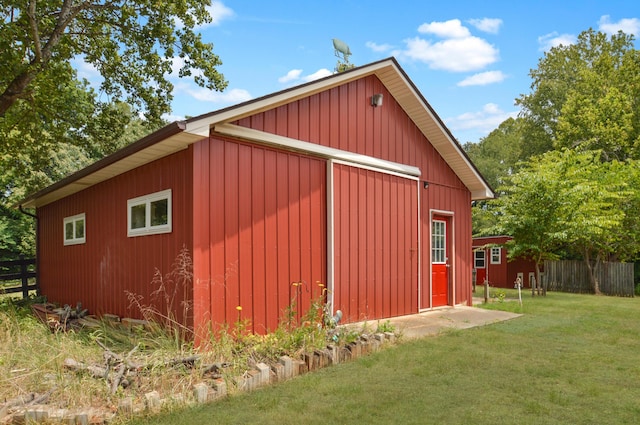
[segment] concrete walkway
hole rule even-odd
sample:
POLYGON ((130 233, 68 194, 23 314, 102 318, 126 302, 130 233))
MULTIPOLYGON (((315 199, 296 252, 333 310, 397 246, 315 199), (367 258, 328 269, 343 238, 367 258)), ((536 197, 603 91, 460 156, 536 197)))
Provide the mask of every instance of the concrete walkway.
POLYGON ((401 334, 403 339, 412 339, 436 335, 442 331, 448 329, 464 329, 491 324, 523 316, 520 314, 512 313, 503 311, 487 310, 479 307, 457 306, 455 307, 448 307, 413 315, 402 316, 389 319, 390 323, 395 326, 396 330, 401 334))

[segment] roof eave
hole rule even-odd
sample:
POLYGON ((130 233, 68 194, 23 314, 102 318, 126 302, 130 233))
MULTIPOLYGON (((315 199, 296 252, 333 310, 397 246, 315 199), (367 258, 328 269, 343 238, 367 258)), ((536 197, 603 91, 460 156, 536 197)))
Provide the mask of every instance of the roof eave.
POLYGON ((37 207, 49 203, 150 161, 185 148, 189 145, 209 136, 211 129, 217 125, 236 121, 240 119, 332 88, 363 77, 374 74, 378 77, 429 141, 451 167, 465 185, 471 192, 473 200, 489 199, 494 197, 493 191, 451 133, 394 58, 388 58, 288 89, 182 121, 174 122, 128 146, 38 192, 31 195, 21 201, 16 205, 25 208, 37 207))
MULTIPOLYGON (((160 142, 165 140, 169 140, 173 137, 183 132, 186 126, 184 121, 176 121, 113 153, 43 189, 32 194, 15 204, 14 207, 33 208, 50 203, 49 199, 56 199, 56 193, 70 187, 72 185, 77 186, 73 189, 65 191, 71 194, 91 185, 83 182, 91 176, 103 171, 120 162, 155 146, 160 142)), ((116 175, 119 173, 108 173, 116 175)))

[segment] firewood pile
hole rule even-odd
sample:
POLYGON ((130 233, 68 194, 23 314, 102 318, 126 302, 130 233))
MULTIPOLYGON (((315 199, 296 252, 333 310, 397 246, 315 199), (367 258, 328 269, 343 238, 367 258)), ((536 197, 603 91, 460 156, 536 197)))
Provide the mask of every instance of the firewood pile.
POLYGON ((213 379, 223 377, 220 373, 222 369, 231 366, 227 363, 206 364, 201 362, 201 356, 195 355, 158 362, 142 363, 131 358, 138 349, 138 345, 125 355, 115 353, 102 343, 96 340, 97 344, 103 349, 104 364, 86 364, 67 357, 64 361, 64 368, 77 373, 87 373, 94 378, 106 381, 110 388, 111 394, 115 394, 119 387, 126 388, 133 384, 135 379, 146 371, 160 367, 165 368, 171 368, 182 365, 188 369, 197 369, 201 376, 213 379))
POLYGON ((131 383, 130 379, 134 374, 143 369, 146 365, 131 360, 131 356, 137 351, 138 346, 134 347, 129 353, 124 356, 116 354, 99 341, 96 341, 104 351, 103 353, 104 365, 86 364, 82 363, 70 358, 64 359, 64 367, 69 370, 77 372, 86 372, 95 378, 106 380, 110 386, 111 394, 115 394, 119 387, 127 388, 131 383))
POLYGON ((53 304, 49 303, 34 304, 30 307, 35 316, 53 331, 66 331, 72 329, 77 329, 83 327, 90 327, 100 322, 94 317, 88 315, 88 310, 82 308, 82 304, 78 303, 75 308, 66 305, 62 307, 57 307, 53 304))

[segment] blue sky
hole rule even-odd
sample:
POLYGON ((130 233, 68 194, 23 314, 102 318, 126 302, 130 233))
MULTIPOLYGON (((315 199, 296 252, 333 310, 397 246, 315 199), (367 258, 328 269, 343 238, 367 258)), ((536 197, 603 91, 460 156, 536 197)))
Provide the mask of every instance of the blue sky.
POLYGON ((191 81, 171 76, 175 89, 170 120, 199 115, 331 74, 337 62, 331 39, 338 38, 350 46, 352 64, 361 65, 394 56, 421 92, 461 143, 478 141, 506 119, 519 113, 513 101, 522 94, 529 93, 531 81, 529 72, 552 45, 573 43, 579 33, 591 28, 610 34, 621 30, 640 38, 640 3, 634 0, 582 1, 573 0, 499 1, 361 1, 225 1, 214 1, 209 9, 214 22, 200 29, 205 40, 212 43, 223 64, 219 69, 230 84, 222 94, 201 89, 191 81))

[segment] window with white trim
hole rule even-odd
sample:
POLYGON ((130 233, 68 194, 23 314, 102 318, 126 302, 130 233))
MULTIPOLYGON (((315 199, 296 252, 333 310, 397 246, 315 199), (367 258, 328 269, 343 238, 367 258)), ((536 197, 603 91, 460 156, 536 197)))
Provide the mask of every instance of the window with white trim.
POLYGON ((492 247, 491 250, 491 264, 501 264, 501 258, 502 248, 500 247, 492 247))
POLYGON ((66 217, 63 221, 64 241, 64 245, 70 245, 83 244, 86 242, 85 221, 86 223, 85 213, 81 213, 73 216, 66 217))
POLYGON ((479 269, 484 269, 485 267, 485 252, 483 249, 479 249, 474 251, 474 268, 479 269))
POLYGON ((445 236, 446 223, 443 221, 432 220, 432 263, 446 264, 446 234, 445 236))
POLYGON ((172 231, 172 214, 171 189, 135 198, 127 201, 127 210, 128 236, 131 237, 154 234, 169 233, 172 231))

